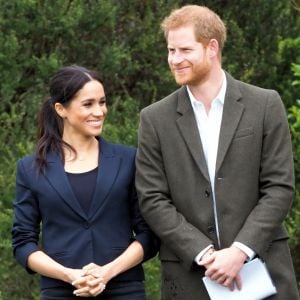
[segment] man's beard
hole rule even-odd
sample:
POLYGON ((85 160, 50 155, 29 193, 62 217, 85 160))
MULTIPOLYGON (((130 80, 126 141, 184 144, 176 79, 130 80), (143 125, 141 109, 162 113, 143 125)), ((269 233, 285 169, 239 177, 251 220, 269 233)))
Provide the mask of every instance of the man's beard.
POLYGON ((180 85, 192 85, 190 86, 198 85, 202 83, 208 78, 211 68, 211 66, 207 60, 205 60, 199 64, 193 66, 193 67, 190 71, 189 69, 189 73, 181 75, 172 70, 176 83, 180 85))

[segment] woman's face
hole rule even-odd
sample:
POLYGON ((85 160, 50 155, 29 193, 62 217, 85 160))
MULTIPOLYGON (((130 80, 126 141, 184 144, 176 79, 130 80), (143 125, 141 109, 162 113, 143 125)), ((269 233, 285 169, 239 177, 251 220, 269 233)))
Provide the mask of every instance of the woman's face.
POLYGON ((64 124, 64 136, 68 135, 69 136, 80 135, 85 137, 96 136, 100 135, 102 131, 103 125, 107 112, 106 100, 103 86, 99 81, 93 80, 86 83, 81 90, 79 90, 70 103, 67 107, 61 106, 63 105, 57 103, 55 107, 59 115, 63 118, 64 124))

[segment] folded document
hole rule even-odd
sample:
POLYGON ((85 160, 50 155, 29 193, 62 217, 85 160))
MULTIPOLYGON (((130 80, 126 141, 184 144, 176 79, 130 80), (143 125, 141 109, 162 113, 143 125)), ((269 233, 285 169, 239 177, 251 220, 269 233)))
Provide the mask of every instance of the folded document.
POLYGON ((276 294, 276 289, 272 281, 268 271, 264 262, 257 258, 253 259, 255 260, 250 261, 243 266, 240 272, 242 283, 242 288, 243 289, 239 290, 235 287, 234 291, 231 291, 227 288, 213 281, 207 277, 203 277, 203 281, 205 285, 211 300, 242 300, 260 300, 272 295, 276 294))

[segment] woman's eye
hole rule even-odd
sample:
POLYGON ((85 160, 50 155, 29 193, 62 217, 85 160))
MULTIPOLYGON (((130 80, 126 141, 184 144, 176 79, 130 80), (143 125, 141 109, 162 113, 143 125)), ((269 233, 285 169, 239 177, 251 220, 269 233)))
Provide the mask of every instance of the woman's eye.
POLYGON ((106 105, 106 98, 104 97, 102 98, 100 98, 99 101, 99 105, 102 106, 106 105))

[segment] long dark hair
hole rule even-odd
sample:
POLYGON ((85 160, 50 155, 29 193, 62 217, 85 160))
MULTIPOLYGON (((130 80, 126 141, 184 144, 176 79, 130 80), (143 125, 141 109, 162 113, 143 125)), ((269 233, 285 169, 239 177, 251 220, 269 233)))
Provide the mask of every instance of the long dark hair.
POLYGON ((49 151, 57 153, 64 163, 64 147, 68 148, 76 154, 75 148, 63 141, 62 137, 63 133, 63 120, 56 112, 54 107, 55 103, 61 103, 64 107, 68 106, 78 91, 88 82, 92 80, 96 80, 102 83, 97 72, 89 70, 83 67, 75 65, 64 67, 58 70, 50 80, 49 91, 49 96, 42 105, 38 117, 38 140, 36 150, 36 160, 38 171, 43 171, 47 166, 47 161, 46 156, 49 151))

